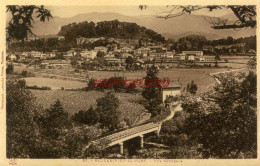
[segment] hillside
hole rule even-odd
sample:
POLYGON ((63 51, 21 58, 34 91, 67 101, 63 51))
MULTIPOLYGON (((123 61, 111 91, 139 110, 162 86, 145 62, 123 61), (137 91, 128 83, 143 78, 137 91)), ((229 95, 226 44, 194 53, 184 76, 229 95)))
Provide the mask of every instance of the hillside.
MULTIPOLYGON (((191 15, 185 14, 179 17, 175 17, 167 20, 157 18, 153 15, 143 16, 135 16, 131 17, 116 13, 99 13, 95 12, 91 13, 79 14, 73 17, 65 18, 55 17, 48 22, 41 23, 43 22, 36 21, 34 25, 33 32, 38 35, 49 34, 57 34, 62 26, 74 22, 78 23, 79 22, 86 21, 90 22, 91 21, 95 22, 105 21, 109 21, 117 19, 121 21, 136 23, 141 26, 151 29, 161 34, 168 34, 164 37, 169 37, 176 39, 182 37, 186 34, 200 34, 204 35, 209 39, 213 40, 214 39, 226 38, 227 36, 231 36, 234 38, 242 37, 251 36, 256 34, 256 29, 246 28, 248 29, 232 30, 234 29, 226 30, 215 30, 211 28, 211 24, 204 20, 211 17, 199 15, 191 15)), ((229 17, 231 22, 233 21, 234 17, 229 17)))
POLYGON ((114 20, 110 21, 103 21, 95 23, 93 22, 88 22, 86 21, 78 23, 74 23, 62 26, 60 32, 57 34, 64 36, 67 41, 71 41, 74 40, 79 37, 84 37, 88 38, 95 37, 107 37, 116 38, 135 39, 150 40, 154 41, 161 42, 165 41, 164 37, 161 35, 150 29, 140 26, 135 23, 123 22, 121 22, 117 20, 114 20))

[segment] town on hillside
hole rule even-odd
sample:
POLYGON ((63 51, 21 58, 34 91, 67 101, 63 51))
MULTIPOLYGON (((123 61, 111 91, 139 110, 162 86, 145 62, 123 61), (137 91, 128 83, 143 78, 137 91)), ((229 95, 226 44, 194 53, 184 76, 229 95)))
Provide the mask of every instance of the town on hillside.
MULTIPOLYGON (((65 12, 59 13, 62 8, 58 6, 11 5, 6 8, 9 21, 6 28, 6 120, 6 158, 84 159, 257 159, 257 82, 256 6, 170 6, 171 11, 165 10, 166 15, 143 14, 150 11, 146 4, 138 7, 121 6, 116 10, 111 7, 106 7, 106 13, 99 12, 99 7, 81 7, 89 12, 81 13, 79 7, 64 8, 65 12), (130 11, 136 11, 136 16, 127 14, 126 8, 130 11), (211 12, 215 12, 216 17, 212 17, 211 12), (195 13, 202 9, 201 15, 195 13), (220 20, 226 17, 231 19, 220 20)), ((151 7, 155 11, 157 7, 151 7)))

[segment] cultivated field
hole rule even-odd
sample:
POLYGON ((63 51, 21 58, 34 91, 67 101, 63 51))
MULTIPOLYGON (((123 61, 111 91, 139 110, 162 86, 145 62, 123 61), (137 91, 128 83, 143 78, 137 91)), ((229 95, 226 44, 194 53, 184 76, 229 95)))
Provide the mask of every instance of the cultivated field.
MULTIPOLYGON (((52 91, 54 90, 49 91, 37 90, 31 90, 32 92, 36 97, 37 103, 43 106, 44 109, 49 108, 51 103, 52 104, 58 99, 60 100, 63 105, 65 110, 71 115, 74 113, 78 112, 80 110, 87 110, 91 105, 95 107, 96 103, 96 99, 100 98, 100 97, 104 96, 105 93, 97 91, 88 91, 90 92, 82 91, 64 91, 60 90, 52 91)), ((131 125, 133 124, 137 121, 140 123, 147 119, 149 119, 149 115, 146 114, 144 110, 145 110, 143 106, 142 105, 137 103, 141 98, 142 98, 140 94, 115 93, 115 95, 119 98, 120 102, 119 110, 120 108, 121 112, 122 110, 123 116, 131 125)))

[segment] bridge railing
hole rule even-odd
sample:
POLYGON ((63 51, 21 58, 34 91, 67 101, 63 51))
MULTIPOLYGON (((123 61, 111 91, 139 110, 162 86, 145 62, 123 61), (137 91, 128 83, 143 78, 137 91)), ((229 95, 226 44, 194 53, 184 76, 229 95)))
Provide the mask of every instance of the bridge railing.
POLYGON ((102 138, 100 139, 105 139, 109 141, 109 142, 113 142, 129 136, 145 131, 155 128, 158 128, 160 124, 158 123, 150 123, 140 126, 136 127, 126 130, 110 135, 102 138))

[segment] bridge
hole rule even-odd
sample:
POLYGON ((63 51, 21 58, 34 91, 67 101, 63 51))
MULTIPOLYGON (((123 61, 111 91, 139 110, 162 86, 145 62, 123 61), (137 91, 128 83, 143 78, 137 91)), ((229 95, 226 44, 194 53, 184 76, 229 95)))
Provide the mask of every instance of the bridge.
MULTIPOLYGON (((159 122, 152 122, 144 124, 120 131, 117 132, 103 137, 99 139, 92 142, 101 142, 103 141, 107 143, 107 147, 110 147, 115 145, 119 145, 120 147, 120 154, 123 154, 124 145, 124 141, 130 140, 130 139, 138 137, 140 138, 140 148, 143 148, 144 144, 144 140, 143 139, 144 135, 150 133, 154 132, 158 135, 159 135, 161 128, 162 122, 171 119, 174 115, 176 111, 178 111, 182 110, 181 105, 182 104, 178 104, 175 108, 172 108, 171 113, 168 117, 163 120, 159 122)), ((86 147, 87 149, 91 143, 86 147)))

